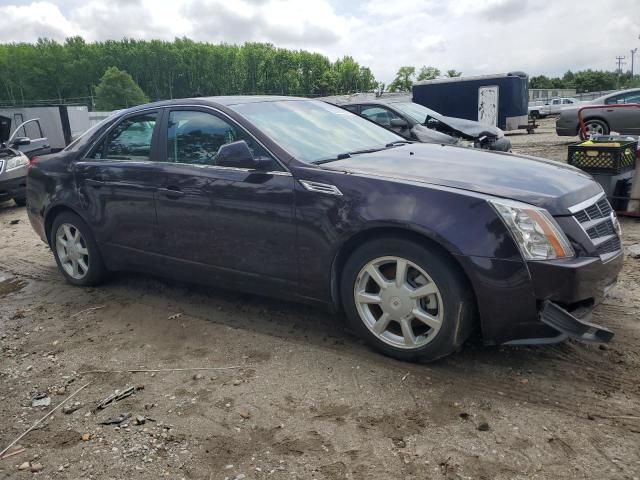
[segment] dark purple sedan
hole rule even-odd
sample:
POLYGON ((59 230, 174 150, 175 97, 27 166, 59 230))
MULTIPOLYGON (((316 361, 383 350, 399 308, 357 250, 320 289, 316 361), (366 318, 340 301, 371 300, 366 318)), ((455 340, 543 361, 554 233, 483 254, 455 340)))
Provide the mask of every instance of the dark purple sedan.
POLYGON ((34 159, 29 170, 27 208, 33 228, 51 248, 62 273, 74 285, 96 285, 112 270, 140 271, 316 304, 344 313, 354 329, 372 345, 388 355, 405 360, 433 360, 457 350, 474 329, 479 329, 486 344, 539 344, 559 341, 569 336, 591 341, 609 341, 612 332, 587 320, 591 310, 615 282, 623 260, 618 222, 600 186, 588 175, 566 165, 540 159, 444 145, 413 143, 353 113, 322 102, 290 97, 218 97, 167 101, 135 107, 115 114, 58 153, 34 159))

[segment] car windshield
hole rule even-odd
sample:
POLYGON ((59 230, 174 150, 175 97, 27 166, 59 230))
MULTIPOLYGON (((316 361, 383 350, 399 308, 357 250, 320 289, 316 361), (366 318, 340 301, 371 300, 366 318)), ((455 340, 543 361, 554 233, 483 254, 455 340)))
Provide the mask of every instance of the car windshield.
POLYGON ((266 134, 275 142, 298 159, 307 163, 319 163, 368 151, 386 148, 394 143, 407 142, 404 138, 350 112, 343 109, 320 101, 310 100, 284 100, 246 103, 229 106, 245 117, 266 134))
POLYGON ((393 107, 400 111, 409 116, 421 124, 425 124, 429 118, 434 118, 440 121, 442 115, 435 111, 416 103, 412 102, 396 102, 398 103, 393 103, 393 107))

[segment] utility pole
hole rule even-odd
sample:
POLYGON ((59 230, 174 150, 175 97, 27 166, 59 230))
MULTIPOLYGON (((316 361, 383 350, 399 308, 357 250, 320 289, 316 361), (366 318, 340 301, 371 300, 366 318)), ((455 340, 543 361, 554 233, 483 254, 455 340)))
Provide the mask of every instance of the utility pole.
POLYGON ((623 60, 627 57, 623 56, 617 56, 616 59, 618 66, 617 70, 620 75, 622 72, 622 66, 627 62, 623 62, 623 60))
POLYGON ((638 49, 639 48, 635 48, 630 50, 631 56, 631 76, 633 79, 634 73, 634 57, 638 49))

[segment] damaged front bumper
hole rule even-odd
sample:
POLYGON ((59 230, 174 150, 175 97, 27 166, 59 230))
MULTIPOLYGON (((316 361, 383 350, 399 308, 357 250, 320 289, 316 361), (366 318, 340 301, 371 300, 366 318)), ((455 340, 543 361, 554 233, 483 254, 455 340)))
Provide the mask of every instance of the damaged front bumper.
MULTIPOLYGON (((603 343, 608 342, 613 338, 614 333, 606 328, 581 318, 573 314, 556 304, 550 301, 545 301, 540 317, 542 322, 558 331, 566 337, 570 337, 587 342, 603 343)), ((586 311, 587 315, 590 316, 590 311, 586 311)))

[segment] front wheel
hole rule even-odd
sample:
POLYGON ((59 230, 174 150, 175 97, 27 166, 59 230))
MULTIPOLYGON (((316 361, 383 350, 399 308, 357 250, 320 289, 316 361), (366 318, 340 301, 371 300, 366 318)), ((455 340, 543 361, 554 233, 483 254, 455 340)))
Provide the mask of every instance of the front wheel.
POLYGON ((59 268, 69 283, 80 286, 88 286, 95 285, 103 281, 106 272, 99 249, 87 224, 77 215, 71 212, 63 212, 54 219, 50 235, 52 249, 59 268))
POLYGON ((355 251, 347 261, 342 275, 341 292, 343 305, 351 325, 370 345, 388 355, 401 360, 414 361, 432 361, 447 355, 458 349, 471 332, 475 309, 475 304, 467 282, 455 264, 438 250, 430 250, 412 241, 391 237, 369 242, 355 251))

